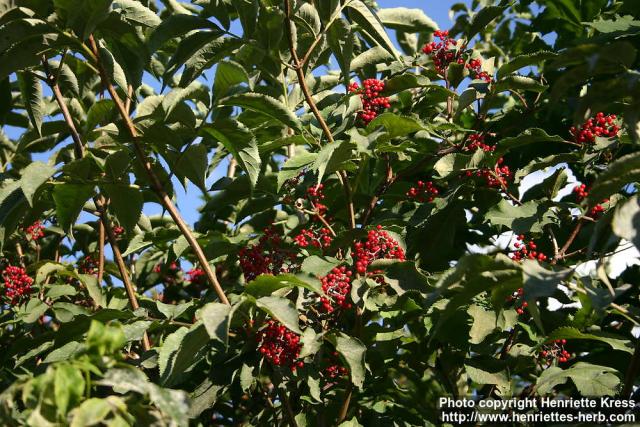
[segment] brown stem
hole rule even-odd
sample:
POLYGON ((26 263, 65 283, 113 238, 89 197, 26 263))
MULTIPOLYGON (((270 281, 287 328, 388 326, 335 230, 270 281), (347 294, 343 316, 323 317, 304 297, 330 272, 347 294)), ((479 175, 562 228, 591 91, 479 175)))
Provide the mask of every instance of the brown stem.
POLYGON ((100 220, 98 223, 98 229, 99 239, 98 243, 99 247, 99 252, 97 281, 99 286, 101 286, 103 279, 104 274, 105 258, 105 230, 103 222, 100 220))
POLYGON ((213 287, 221 302, 228 305, 230 304, 218 280, 215 272, 211 267, 200 245, 191 230, 182 217, 153 169, 152 165, 140 143, 138 132, 125 107, 103 66, 99 58, 99 54, 96 42, 92 34, 89 39, 90 46, 96 59, 97 67, 100 73, 101 80, 106 87, 119 112, 120 115, 131 138, 136 155, 143 167, 149 179, 152 189, 158 197, 164 208, 170 215, 182 234, 185 238, 190 246, 213 287))
POLYGON ((349 382, 345 391, 345 398, 338 415, 337 424, 342 423, 346 419, 348 412, 353 392, 353 386, 351 382, 349 382))
POLYGON ((636 344, 635 350, 625 376, 624 385, 621 397, 623 398, 627 398, 630 396, 636 379, 640 373, 640 339, 636 344))
POLYGON ((21 267, 24 268, 25 268, 24 259, 24 255, 21 244, 20 243, 16 243, 15 245, 17 254, 18 256, 18 261, 21 267))
POLYGON ((580 218, 576 226, 571 233, 568 239, 559 251, 556 256, 555 255, 551 262, 552 265, 556 264, 558 260, 562 259, 567 251, 575 240, 581 230, 584 223, 582 218, 580 218))
MULTIPOLYGON (((103 200, 102 196, 95 196, 94 201, 99 213, 101 223, 103 224, 108 238, 113 250, 114 256, 132 308, 136 310, 139 306, 133 285, 131 281, 117 244, 116 239, 105 212, 103 200)), ((60 108, 71 135, 74 142, 74 150, 78 159, 84 157, 84 148, 79 134, 76 128, 71 115, 67 107, 56 80, 52 75, 50 71, 47 59, 43 56, 42 61, 49 85, 60 108)), ((149 341, 146 332, 143 334, 143 347, 146 352, 150 349, 149 341)))
POLYGON ((397 178, 393 173, 389 158, 387 156, 387 171, 385 181, 379 186, 371 200, 370 199, 369 205, 363 216, 362 221, 363 227, 368 225, 369 221, 374 210, 380 198, 389 188, 393 184, 397 178))
MULTIPOLYGON (((294 67, 298 80, 300 86, 306 101, 313 113, 329 143, 333 143, 334 139, 332 133, 313 100, 305 79, 304 71, 295 47, 293 40, 294 29, 291 17, 291 4, 290 0, 285 0, 285 18, 286 30, 291 55, 294 62, 294 67)), ((343 171, 338 171, 338 177, 342 184, 347 201, 347 210, 349 215, 350 227, 356 228, 355 211, 352 198, 352 193, 347 174, 343 171)))
POLYGON ((283 406, 287 415, 291 427, 297 427, 297 423, 295 417, 291 404, 286 391, 282 387, 278 387, 278 392, 282 400, 283 406))

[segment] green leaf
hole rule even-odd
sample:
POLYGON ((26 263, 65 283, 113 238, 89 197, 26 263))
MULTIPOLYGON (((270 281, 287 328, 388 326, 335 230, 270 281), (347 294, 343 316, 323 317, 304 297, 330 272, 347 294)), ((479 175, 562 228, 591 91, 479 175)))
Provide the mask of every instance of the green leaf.
POLYGON ((71 421, 71 427, 83 427, 95 425, 101 423, 113 409, 119 408, 126 411, 126 404, 119 398, 115 396, 110 396, 105 399, 93 398, 86 400, 77 408, 73 411, 73 415, 71 421))
POLYGON ((247 173, 251 185, 255 186, 258 180, 262 164, 259 151, 255 137, 248 128, 238 121, 229 119, 216 120, 213 125, 203 127, 202 131, 210 135, 220 141, 236 160, 241 168, 247 173))
POLYGON ((206 192, 206 176, 208 165, 208 152, 207 147, 203 144, 194 144, 189 146, 186 150, 179 155, 177 160, 173 167, 174 172, 179 176, 188 178, 193 183, 204 192, 206 192))
POLYGON ((258 0, 231 0, 232 5, 234 6, 238 13, 242 27, 246 36, 252 36, 255 31, 260 5, 258 0))
POLYGON ((90 1, 78 0, 54 0, 53 3, 57 14, 65 20, 68 27, 72 29, 82 40, 86 40, 99 24, 107 18, 112 0, 94 0, 90 1))
POLYGON ((637 196, 633 196, 632 198, 617 208, 612 223, 612 228, 615 234, 633 243, 636 247, 640 249, 640 201, 637 196))
POLYGON ((84 393, 85 381, 81 371, 67 363, 61 363, 56 365, 55 369, 54 392, 57 412, 61 417, 65 416, 69 408, 73 407, 80 402, 84 393))
POLYGON ((484 159, 484 153, 479 150, 472 155, 457 153, 453 153, 447 154, 439 159, 434 166, 434 170, 442 177, 448 177, 459 173, 465 170, 469 170, 478 168, 484 159))
POLYGON ((589 205, 593 205, 599 203, 613 194, 622 190, 625 185, 633 182, 640 181, 640 153, 636 152, 621 157, 609 165, 608 169, 600 174, 593 185, 587 198, 589 205))
POLYGON ((17 316, 22 322, 30 324, 35 322, 48 310, 49 306, 37 298, 33 298, 28 301, 26 305, 21 306, 17 313, 17 316))
POLYGON ((87 113, 87 118, 85 124, 85 131, 88 132, 93 131, 96 126, 101 124, 105 125, 111 121, 115 111, 115 103, 110 99, 102 99, 94 103, 89 109, 87 113))
POLYGON ((216 25, 210 21, 199 16, 183 14, 173 14, 161 20, 163 21, 154 29, 153 33, 149 36, 147 41, 151 52, 154 52, 165 43, 170 40, 178 38, 193 30, 206 28, 215 30, 218 35, 222 34, 222 30, 216 25))
POLYGON ((124 20, 133 24, 137 24, 149 27, 157 27, 162 21, 152 10, 143 5, 140 1, 134 0, 115 0, 115 5, 114 9, 124 20))
POLYGON ((230 88, 243 83, 249 84, 249 77, 244 67, 239 63, 229 60, 224 60, 217 63, 213 89, 215 103, 224 96, 228 94, 230 88))
POLYGON ((193 301, 186 302, 181 304, 173 305, 175 304, 166 304, 156 300, 156 306, 161 313, 168 319, 173 319, 177 318, 187 311, 189 308, 193 306, 193 301))
POLYGON ((420 122, 415 119, 401 116, 391 113, 383 113, 377 117, 367 126, 367 130, 371 132, 380 127, 383 127, 387 132, 388 139, 407 135, 426 129, 420 122))
POLYGON ((412 33, 419 32, 432 32, 439 29, 437 23, 430 18, 420 9, 412 9, 401 7, 395 8, 384 8, 378 11, 378 16, 385 27, 391 28, 395 30, 404 31, 412 33))
POLYGON ((609 345, 612 349, 626 352, 631 354, 634 352, 634 348, 630 340, 611 334, 601 332, 581 333, 578 329, 571 327, 560 327, 551 332, 547 338, 549 341, 561 339, 569 339, 573 340, 575 339, 599 341, 609 345))
POLYGON ((508 387, 509 381, 506 372, 502 370, 497 371, 488 369, 484 366, 472 366, 468 364, 465 366, 465 370, 470 380, 478 384, 494 384, 501 388, 508 387))
POLYGON ((178 350, 185 336, 189 331, 187 327, 182 327, 166 337, 163 344, 158 351, 158 360, 159 372, 162 377, 165 377, 168 368, 170 368, 170 362, 172 357, 178 350))
POLYGON ((123 91, 127 92, 128 86, 125 72, 120 64, 116 60, 112 53, 107 49, 102 41, 100 41, 98 47, 98 52, 101 63, 105 70, 105 72, 111 81, 118 85, 123 91))
POLYGON ((521 90, 541 93, 547 90, 547 86, 530 77, 515 75, 508 75, 494 84, 493 89, 497 94, 504 91, 513 90, 517 91, 521 90))
POLYGON ((469 29, 467 33, 467 37, 470 41, 476 34, 485 29, 494 19, 502 15, 505 10, 506 10, 507 6, 489 6, 481 9, 473 18, 469 29))
MULTIPOLYGON (((169 366, 167 367, 163 376, 163 384, 170 386, 180 381, 184 381, 184 377, 188 375, 189 368, 196 363, 204 356, 204 352, 208 346, 209 342, 209 337, 205 328, 202 324, 195 324, 184 336, 180 341, 179 345, 176 350, 172 355, 169 366)), ((158 397, 163 402, 170 398, 170 396, 163 396, 166 391, 158 387, 156 391, 160 393, 158 397)), ((154 390, 150 389, 152 400, 154 390)), ((174 417, 179 415, 174 409, 174 417)), ((157 404, 162 403, 158 401, 157 404)))
POLYGON ((346 85, 350 74, 353 49, 354 42, 353 41, 354 35, 351 27, 347 21, 341 18, 335 21, 328 29, 327 34, 327 41, 337 61, 343 76, 346 85))
POLYGON ((343 262, 335 258, 323 256, 312 255, 305 258, 301 266, 302 271, 316 276, 317 277, 322 277, 330 273, 332 269, 338 266, 343 262))
POLYGON ((90 296, 95 302, 98 307, 107 307, 107 299, 100 285, 97 280, 97 277, 93 275, 80 274, 79 277, 81 281, 85 286, 90 296))
POLYGON ((242 108, 257 112, 274 119, 298 131, 302 131, 302 126, 297 116, 278 100, 270 96, 258 93, 246 93, 229 96, 220 100, 220 105, 241 107, 242 108))
POLYGON ((532 232, 537 233, 542 232, 544 225, 554 222, 555 216, 553 211, 545 204, 541 204, 537 201, 531 201, 527 202, 522 205, 513 205, 506 200, 502 199, 498 204, 493 206, 485 215, 485 219, 489 221, 492 225, 504 225, 511 229, 517 234, 532 232))
POLYGON ((32 162, 22 172, 20 183, 20 187, 29 205, 33 207, 33 199, 39 188, 51 178, 56 171, 56 168, 41 162, 32 162))
POLYGON ((114 185, 108 184, 103 186, 109 196, 110 200, 109 210, 112 210, 118 220, 119 224, 127 230, 127 232, 132 233, 141 215, 144 201, 142 193, 140 189, 136 187, 127 185, 114 185))
POLYGON ((375 40, 378 45, 390 53, 396 60, 400 60, 397 50, 387 34, 381 21, 369 8, 362 0, 352 0, 347 6, 349 13, 349 18, 358 24, 364 32, 374 40, 375 40))
POLYGON ((90 199, 94 192, 94 186, 87 184, 76 184, 64 183, 55 185, 53 191, 53 197, 55 204, 58 223, 63 230, 70 231, 73 224, 77 218, 86 202, 90 199))
POLYGON ((548 51, 541 51, 533 53, 520 55, 507 62, 499 68, 496 79, 501 80, 506 76, 525 67, 538 64, 550 59, 554 59, 558 55, 554 52, 548 51))
POLYGON ((285 162, 278 173, 277 182, 278 192, 281 189, 285 182, 296 177, 306 168, 316 161, 317 155, 316 153, 305 153, 307 152, 297 154, 285 162))
POLYGON ((281 274, 276 276, 263 274, 257 277, 245 286, 245 293, 253 296, 257 298, 271 295, 276 291, 280 289, 287 288, 301 287, 312 291, 318 294, 322 294, 321 286, 309 283, 301 278, 290 274, 281 274))
POLYGON ((299 325, 299 316, 297 311, 292 302, 285 298, 269 296, 257 299, 256 302, 257 307, 263 310, 290 330, 298 334, 302 334, 299 325))
POLYGON ((536 391, 541 395, 545 395, 551 393, 554 387, 557 385, 566 383, 567 379, 571 379, 581 395, 594 397, 601 396, 615 396, 617 387, 620 382, 615 369, 604 366, 595 365, 583 362, 578 362, 566 370, 553 366, 544 370, 538 379, 536 385, 536 391))
POLYGON ((362 388, 365 376, 365 367, 364 367, 366 347, 361 341, 356 338, 340 333, 338 336, 328 338, 334 342, 336 350, 345 360, 349 368, 352 383, 358 387, 362 388))
POLYGON ((354 147, 356 146, 346 141, 334 141, 334 142, 323 145, 314 162, 311 168, 312 170, 317 171, 317 183, 320 183, 325 174, 329 174, 342 169, 345 162, 351 159, 354 147))
POLYGON ((205 305, 199 312, 198 316, 202 321, 210 338, 218 341, 225 345, 228 345, 228 337, 229 329, 233 312, 233 307, 221 303, 213 302, 205 305))
POLYGON ((31 72, 21 72, 17 74, 19 86, 23 101, 32 125, 37 131, 39 135, 41 135, 44 112, 44 108, 42 88, 40 80, 31 72))
MULTIPOLYGON (((497 320, 495 312, 486 310, 480 306, 474 304, 470 306, 467 312, 471 317, 473 321, 469 334, 470 338, 469 342, 473 344, 480 344, 496 329, 497 323, 496 325, 497 320)), ((485 382, 484 384, 494 384, 485 382)))

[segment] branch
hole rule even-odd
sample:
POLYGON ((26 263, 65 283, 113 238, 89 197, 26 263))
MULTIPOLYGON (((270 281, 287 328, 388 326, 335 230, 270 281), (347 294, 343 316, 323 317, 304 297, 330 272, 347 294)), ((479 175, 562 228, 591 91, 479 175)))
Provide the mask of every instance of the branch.
POLYGON ((564 258, 565 254, 575 240, 581 230, 584 223, 583 218, 580 218, 576 226, 571 233, 568 239, 559 251, 554 257, 551 262, 552 265, 556 265, 557 261, 564 258))
MULTIPOLYGON (((333 143, 334 139, 332 133, 313 100, 306 82, 301 62, 296 50, 293 40, 294 29, 291 16, 291 4, 290 0, 285 0, 285 20, 287 37, 292 58, 294 62, 294 67, 298 80, 300 86, 306 101, 313 113, 329 143, 333 143)), ((352 229, 356 227, 355 215, 355 211, 352 198, 351 188, 349 182, 348 177, 344 171, 338 171, 338 177, 342 184, 344 189, 345 196, 347 200, 347 210, 349 215, 350 225, 352 229)))
MULTIPOLYGON (((106 215, 102 196, 95 196, 94 202, 99 213, 100 220, 103 225, 112 248, 115 259, 131 305, 134 311, 139 308, 136 293, 118 247, 115 236, 106 215)), ((74 150, 78 159, 84 157, 84 148, 79 134, 76 128, 71 115, 64 101, 62 94, 55 78, 50 71, 48 62, 44 54, 42 60, 48 83, 60 108, 71 135, 74 142, 74 150)), ((143 348, 146 352, 151 348, 146 331, 143 336, 143 348)))
POLYGON ((338 415, 338 419, 336 424, 339 424, 344 421, 347 416, 350 403, 353 392, 353 386, 351 382, 349 382, 345 391, 346 395, 345 399, 341 408, 338 415))
POLYGON ((105 246, 105 230, 103 222, 99 220, 98 225, 99 243, 98 241, 99 249, 98 272, 97 278, 98 284, 100 286, 102 282, 104 273, 105 259, 105 252, 104 254, 105 246))
POLYGON ((229 302, 217 278, 215 271, 211 268, 205 255, 195 236, 178 211, 153 169, 152 165, 145 152, 139 140, 139 134, 124 105, 99 59, 99 54, 97 45, 93 35, 89 35, 89 41, 103 85, 106 87, 117 108, 132 141, 136 156, 142 165, 149 179, 152 189, 158 197, 164 208, 170 215, 182 234, 185 238, 196 256, 201 267, 204 270, 218 297, 222 303, 229 305, 229 302))

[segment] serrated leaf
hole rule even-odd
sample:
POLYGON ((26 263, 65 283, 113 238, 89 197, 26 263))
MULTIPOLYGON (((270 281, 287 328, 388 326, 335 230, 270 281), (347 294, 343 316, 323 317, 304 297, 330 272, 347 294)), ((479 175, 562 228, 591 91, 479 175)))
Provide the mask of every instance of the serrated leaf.
POLYGON ((484 29, 496 18, 502 15, 502 13, 506 10, 506 6, 489 6, 481 9, 473 18, 468 32, 467 33, 467 38, 470 40, 477 34, 484 29))
POLYGON ((537 233, 542 231, 544 225, 552 222, 552 216, 553 212, 549 212, 549 207, 536 201, 530 201, 520 205, 514 205, 503 199, 496 205, 495 205, 486 213, 485 218, 493 225, 504 225, 511 229, 518 234, 532 232, 537 233))
POLYGON ((353 33, 351 27, 347 21, 341 18, 335 21, 327 30, 327 41, 333 53, 336 58, 342 74, 345 84, 349 79, 353 49, 353 33))
POLYGON ((221 303, 213 302, 205 305, 199 312, 199 317, 202 321, 210 338, 220 342, 226 346, 228 343, 228 335, 233 309, 231 306, 221 303))
POLYGON ((395 8, 384 8, 378 11, 378 16, 386 28, 387 27, 396 30, 409 32, 413 33, 418 32, 432 32, 438 30, 439 28, 436 22, 427 16, 422 9, 411 9, 403 7, 399 7, 395 8))
POLYGON ((290 274, 281 274, 276 276, 263 274, 257 277, 245 286, 245 293, 253 296, 257 298, 270 295, 274 292, 280 289, 287 288, 301 287, 312 291, 318 294, 323 294, 320 286, 309 283, 301 278, 290 274))
POLYGON ((19 86, 23 101, 32 125, 39 135, 41 135, 44 110, 43 95, 41 82, 32 72, 21 72, 17 74, 19 86))
POLYGON ((100 40, 98 47, 98 52, 101 64, 104 68, 105 72, 111 81, 118 85, 123 91, 127 92, 128 86, 125 72, 120 64, 116 60, 112 53, 111 53, 100 40))
POLYGON ((496 79, 500 80, 506 76, 525 67, 538 64, 541 62, 557 57, 556 52, 546 51, 541 51, 533 53, 520 55, 507 62, 499 68, 496 79))
POLYGON ((20 187, 29 205, 33 207, 33 198, 39 188, 50 179, 56 171, 56 168, 41 162, 32 162, 22 172, 20 182, 20 187))
POLYGON ((249 84, 249 77, 244 67, 239 63, 229 60, 222 60, 217 65, 213 88, 214 98, 214 102, 218 102, 222 97, 226 95, 231 87, 243 83, 249 84))
POLYGON ((541 93, 547 90, 547 86, 530 77, 515 75, 508 75, 494 84, 493 88, 497 93, 509 90, 513 90, 517 91, 521 90, 541 93))
POLYGON ((299 326, 299 317, 298 312, 292 302, 285 298, 269 296, 257 299, 256 302, 257 307, 265 311, 273 318, 295 333, 302 334, 302 332, 299 326))
POLYGON ((137 0, 114 0, 114 9, 124 20, 134 24, 137 24, 152 28, 157 26, 161 23, 161 19, 150 9, 137 0))
POLYGON ((578 329, 566 326, 558 328, 551 332, 547 338, 549 341, 561 339, 569 339, 574 340, 574 339, 599 341, 609 345, 612 349, 626 352, 631 354, 634 352, 634 348, 630 340, 612 334, 608 334, 600 332, 582 333, 578 329))
POLYGON ((109 208, 115 215, 120 225, 125 228, 127 232, 132 233, 141 215, 144 202, 143 196, 141 190, 137 187, 126 185, 109 185, 103 186, 109 196, 110 200, 109 208))
POLYGON ((277 182, 278 192, 287 180, 297 177, 305 168, 315 162, 317 155, 316 153, 305 153, 296 154, 296 155, 285 162, 278 173, 277 182))
POLYGON ((640 201, 637 196, 633 196, 632 198, 617 208, 612 223, 612 228, 615 234, 631 242, 640 250, 640 201))
POLYGON ((270 96, 258 93, 246 93, 229 96, 220 100, 220 105, 241 107, 245 109, 252 110, 272 118, 298 131, 302 131, 302 126, 297 116, 278 100, 270 96))
MULTIPOLYGON (((470 306, 467 312, 473 320, 469 334, 470 338, 469 342, 473 344, 481 344, 496 328, 496 315, 494 311, 488 311, 480 306, 474 304, 470 306)), ((482 384, 488 384, 487 382, 482 384)))
POLYGON ((62 229, 68 232, 80 213, 85 203, 90 199, 94 192, 94 186, 87 184, 78 184, 64 183, 62 184, 56 184, 53 189, 53 197, 55 204, 58 223, 62 229))
POLYGON ((379 17, 374 14, 362 0, 355 0, 348 3, 347 7, 349 11, 349 17, 354 21, 365 31, 367 35, 374 39, 379 46, 383 48, 393 56, 396 60, 400 60, 397 50, 387 34, 379 17))
POLYGON ((323 257, 315 255, 310 256, 305 258, 301 266, 302 271, 316 276, 317 277, 322 277, 330 273, 332 269, 338 266, 343 262, 335 258, 329 257, 323 257))
POLYGON ((349 368, 351 380, 354 385, 361 388, 364 383, 365 373, 365 369, 364 365, 366 349, 365 345, 359 340, 357 338, 351 337, 341 332, 339 335, 330 338, 334 343, 336 350, 345 360, 349 368))
POLYGON ((536 391, 541 395, 545 395, 552 392, 553 388, 557 385, 566 383, 567 379, 571 379, 581 395, 594 397, 601 396, 612 396, 616 394, 616 389, 620 381, 616 375, 617 371, 610 367, 595 365, 583 362, 579 362, 565 370, 554 366, 548 368, 542 372, 536 383, 536 391))
POLYGON ((194 184, 204 192, 206 192, 206 176, 208 165, 208 152, 207 147, 203 144, 192 144, 183 152, 178 155, 178 159, 173 166, 173 170, 178 176, 187 178, 194 184))
POLYGON ((312 170, 317 171, 317 183, 322 182, 324 175, 332 173, 341 169, 342 165, 351 158, 353 150, 355 146, 349 142, 343 141, 334 141, 334 142, 323 145, 314 162, 311 168, 312 170))
POLYGON ((81 371, 67 363, 60 363, 55 367, 54 386, 54 393, 57 412, 59 416, 65 416, 69 407, 73 407, 80 402, 84 393, 85 381, 81 371))

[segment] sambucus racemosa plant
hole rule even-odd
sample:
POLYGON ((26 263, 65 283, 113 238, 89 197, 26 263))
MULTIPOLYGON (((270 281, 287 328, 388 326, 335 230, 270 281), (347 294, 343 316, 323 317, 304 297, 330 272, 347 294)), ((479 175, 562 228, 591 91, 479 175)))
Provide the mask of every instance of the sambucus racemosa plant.
POLYGON ((3 372, 0 414, 4 424, 223 425, 439 425, 437 402, 439 396, 490 398, 545 396, 636 396, 640 364, 638 266, 615 262, 639 244, 637 185, 640 169, 638 60, 640 8, 631 0, 556 0, 480 1, 454 6, 455 25, 441 30, 421 9, 383 8, 365 0, 227 0, 157 1, 1 0, 0 5, 0 118, 2 122, 0 216, 3 372), (200 220, 191 229, 176 203, 177 185, 203 196, 200 220), (146 216, 142 209, 156 204, 165 215, 146 216))

